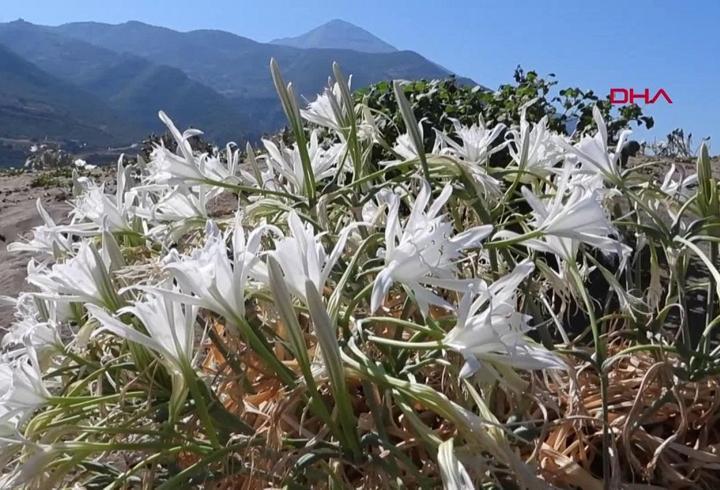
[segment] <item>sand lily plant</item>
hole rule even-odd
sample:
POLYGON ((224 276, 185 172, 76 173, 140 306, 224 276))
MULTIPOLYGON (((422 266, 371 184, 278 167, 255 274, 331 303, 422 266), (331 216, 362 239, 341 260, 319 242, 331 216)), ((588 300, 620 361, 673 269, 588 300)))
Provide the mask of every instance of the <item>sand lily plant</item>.
POLYGON ((43 223, 30 238, 9 246, 10 252, 32 252, 26 290, 2 301, 16 306, 0 351, 0 485, 4 488, 583 488, 716 488, 720 480, 718 388, 720 384, 718 233, 719 193, 706 148, 700 152, 697 171, 687 165, 652 174, 618 164, 625 133, 614 149, 599 110, 594 111, 596 131, 581 138, 554 133, 546 119, 532 125, 524 117, 439 127, 437 121, 418 120, 399 80, 392 85, 401 120, 394 122, 353 97, 350 81, 335 64, 328 88, 304 109, 274 60, 270 69, 290 130, 281 138, 267 138, 259 146, 231 144, 205 153, 194 150, 189 141, 199 130, 180 131, 166 114, 160 113, 177 147, 158 143, 147 160, 119 161, 117 193, 90 177, 78 177, 69 218, 56 221, 38 204, 43 223), (387 142, 379 128, 397 122, 396 139, 387 142))

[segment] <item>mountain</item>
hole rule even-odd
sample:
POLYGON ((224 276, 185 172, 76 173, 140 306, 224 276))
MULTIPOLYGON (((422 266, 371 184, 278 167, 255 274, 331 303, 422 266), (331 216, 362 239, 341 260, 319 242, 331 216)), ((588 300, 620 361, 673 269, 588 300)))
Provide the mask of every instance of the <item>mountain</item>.
POLYGON ((180 32, 134 21, 115 25, 84 22, 67 24, 51 29, 55 32, 121 53, 128 53, 180 69, 190 77, 228 97, 245 99, 274 98, 275 92, 268 66, 270 58, 275 58, 281 67, 285 79, 294 83, 297 93, 312 99, 326 85, 333 61, 337 61, 346 73, 352 73, 355 86, 360 87, 377 81, 395 78, 436 78, 449 76, 449 72, 412 51, 397 51, 386 53, 367 53, 344 49, 306 49, 263 43, 222 31, 212 30, 200 30, 180 32))
POLYGON ((241 131, 241 128, 250 128, 249 121, 235 104, 210 88, 190 78, 182 71, 176 68, 155 64, 141 57, 120 53, 54 32, 52 28, 19 21, 0 25, 0 41, 16 53, 49 73, 86 91, 103 101, 112 112, 123 117, 129 126, 134 128, 135 139, 151 133, 165 131, 157 116, 160 109, 168 113, 179 127, 193 126, 203 129, 211 139, 243 141, 260 135, 241 131))
MULTIPOLYGON (((109 139, 118 145, 164 129, 157 118, 157 110, 164 109, 180 127, 198 127, 215 143, 257 141, 261 135, 275 132, 286 123, 275 91, 269 68, 269 59, 276 58, 286 80, 292 82, 298 97, 312 100, 327 84, 333 61, 337 61, 346 74, 352 74, 354 88, 389 79, 445 78, 449 71, 412 51, 399 51, 361 29, 341 21, 333 21, 303 36, 299 43, 314 47, 304 48, 260 42, 220 30, 199 30, 183 32, 133 21, 115 25, 92 22, 82 22, 53 26, 41 26, 22 21, 0 23, 0 43, 25 62, 51 79, 41 97, 50 114, 62 114, 65 121, 74 125, 64 136, 99 144, 109 139)), ((43 137, 48 134, 63 136, 62 127, 46 122, 34 128, 31 124, 15 124, 13 113, 6 108, 0 117, 0 142, 11 134, 23 134, 29 137, 43 137)), ((14 92, 6 97, 17 108, 22 95, 14 92)), ((36 104, 24 107, 24 122, 36 104)))
POLYGON ((76 140, 98 146, 107 145, 117 142, 130 143, 140 135, 124 120, 101 100, 90 93, 61 80, 46 72, 0 45, 0 128, 0 136, 7 139, 41 140, 47 138, 53 140, 76 140))
POLYGON ((338 19, 334 19, 303 34, 295 37, 288 37, 272 40, 271 44, 288 46, 305 49, 315 48, 334 49, 346 49, 369 53, 386 53, 399 51, 394 47, 365 30, 348 22, 338 19))
POLYGON ((191 126, 202 129, 210 140, 243 142, 249 139, 255 139, 262 134, 253 131, 249 118, 231 101, 209 88, 189 78, 180 70, 162 65, 154 65, 140 58, 128 58, 123 61, 110 67, 82 85, 93 93, 103 96, 111 106, 135 124, 144 129, 144 134, 164 132, 165 128, 158 118, 158 111, 163 110, 171 117, 177 126, 182 128, 191 126))

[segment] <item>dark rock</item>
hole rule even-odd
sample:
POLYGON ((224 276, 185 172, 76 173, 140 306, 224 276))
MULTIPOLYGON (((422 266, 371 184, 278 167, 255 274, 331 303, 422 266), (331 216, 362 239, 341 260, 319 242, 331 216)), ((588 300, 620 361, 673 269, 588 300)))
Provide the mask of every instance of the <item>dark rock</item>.
POLYGON ((209 217, 224 217, 232 215, 237 211, 238 205, 238 198, 236 194, 226 191, 225 191, 210 200, 207 205, 207 209, 209 217))
POLYGON ((621 149, 620 162, 621 168, 626 168, 629 157, 636 157, 641 148, 641 146, 636 140, 632 140, 625 143, 621 149))

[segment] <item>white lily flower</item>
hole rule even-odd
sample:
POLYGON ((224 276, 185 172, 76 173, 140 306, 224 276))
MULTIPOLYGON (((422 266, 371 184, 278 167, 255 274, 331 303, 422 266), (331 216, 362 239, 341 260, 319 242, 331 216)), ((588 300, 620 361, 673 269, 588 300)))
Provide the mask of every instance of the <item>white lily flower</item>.
MULTIPOLYGON (((156 200, 145 203, 135 208, 134 213, 138 216, 155 223, 162 223, 175 222, 187 219, 198 218, 207 218, 207 203, 210 197, 207 187, 202 185, 189 188, 184 186, 168 187, 163 186, 157 190, 161 191, 156 200)), ((144 187, 142 191, 153 190, 153 187, 144 187)))
POLYGON ((112 231, 118 231, 129 230, 130 227, 126 212, 123 208, 118 208, 109 195, 105 194, 103 185, 98 186, 91 184, 84 193, 77 198, 74 204, 75 208, 72 212, 74 219, 81 220, 87 220, 94 223, 100 228, 104 220, 112 231))
POLYGON ((467 376, 477 371, 483 362, 520 369, 534 369, 563 368, 564 364, 556 355, 526 338, 524 334, 530 329, 529 324, 530 317, 516 311, 516 290, 519 285, 534 269, 533 263, 527 260, 517 265, 513 271, 488 287, 483 282, 477 287, 478 293, 474 293, 471 288, 465 293, 458 309, 457 325, 446 335, 443 342, 446 346, 462 354, 466 362, 461 372, 461 376, 467 376))
POLYGON ((391 190, 387 188, 381 188, 375 195, 372 200, 370 200, 363 205, 361 213, 364 222, 372 224, 375 224, 380 221, 384 221, 385 215, 385 210, 395 198, 395 193, 391 190))
POLYGON ((53 351, 56 346, 61 345, 60 337, 58 333, 57 326, 54 321, 41 322, 29 317, 15 322, 5 334, 2 339, 1 345, 10 355, 24 353, 28 345, 34 349, 39 357, 43 358, 47 354, 53 351))
MULTIPOLYGON (((257 174, 241 169, 239 171, 239 177, 242 183, 255 188, 276 191, 281 190, 277 184, 277 177, 272 166, 264 169, 258 169, 257 174)), ((250 200, 259 198, 256 196, 250 196, 250 200)))
POLYGON ((117 187, 115 197, 104 193, 104 185, 97 185, 88 179, 80 181, 85 191, 74 201, 73 220, 88 220, 95 224, 98 229, 108 229, 113 232, 131 230, 129 209, 130 210, 135 193, 125 192, 126 178, 126 170, 122 163, 122 157, 119 158, 117 168, 117 187))
POLYGON ((660 184, 660 190, 665 196, 653 194, 648 200, 649 206, 657 212, 663 206, 673 221, 677 219, 677 206, 681 205, 689 199, 693 193, 693 187, 697 186, 698 178, 697 174, 686 176, 682 167, 679 172, 679 179, 674 178, 677 168, 673 163, 660 184))
POLYGON ((331 88, 326 88, 323 93, 318 95, 315 101, 309 103, 306 109, 301 110, 302 117, 308 121, 323 127, 330 128, 341 135, 343 128, 342 123, 338 118, 342 105, 342 99, 339 85, 336 81, 331 88))
MULTIPOLYGON (((295 192, 302 192, 304 188, 304 172, 299 149, 296 143, 292 148, 278 147, 273 141, 262 139, 263 143, 268 153, 266 158, 268 165, 280 177, 284 178, 295 192)), ((308 153, 315 182, 334 176, 338 170, 337 166, 346 145, 336 144, 327 149, 320 147, 317 131, 312 131, 308 147, 308 153)))
POLYGON ((230 176, 228 171, 217 157, 205 155, 196 156, 191 153, 187 155, 178 155, 163 147, 158 147, 153 151, 148 167, 149 173, 146 179, 149 183, 154 183, 172 185, 182 184, 186 185, 205 182, 209 180, 222 182, 227 180, 230 176))
MULTIPOLYGON (((241 166, 239 150, 235 152, 232 162, 233 174, 238 176, 241 183, 245 185, 253 188, 277 191, 283 190, 279 187, 278 178, 273 167, 269 165, 260 165, 260 159, 256 154, 249 142, 246 146, 245 157, 245 161, 241 166)), ((252 201, 262 199, 263 195, 251 195, 247 197, 252 201)))
POLYGON ((225 239, 215 225, 209 221, 207 232, 208 238, 205 246, 191 255, 169 263, 166 267, 175 277, 183 292, 193 294, 198 305, 222 315, 228 319, 243 318, 245 311, 245 294, 250 278, 263 282, 268 282, 268 273, 265 265, 260 259, 261 236, 269 230, 281 234, 276 228, 267 226, 257 228, 250 233, 247 241, 241 221, 241 214, 237 213, 232 238, 232 261, 228 255, 228 250, 225 239))
MULTIPOLYGON (((69 304, 39 297, 37 293, 33 292, 22 292, 16 297, 0 296, 0 305, 5 304, 13 306, 15 310, 14 315, 17 323, 27 321, 31 321, 35 323, 42 323, 46 322, 55 325, 72 317, 69 304)), ((6 332, 5 339, 9 335, 6 332)))
MULTIPOLYGON (((347 137, 347 133, 350 128, 345 125, 342 119, 345 114, 352 113, 354 118, 355 107, 351 107, 349 112, 344 104, 341 92, 341 88, 338 83, 329 81, 329 86, 324 89, 323 93, 318 95, 315 100, 309 103, 306 109, 301 110, 301 114, 303 118, 310 122, 329 129, 333 130, 344 143, 347 137)), ((374 134, 372 125, 363 118, 356 121, 357 137, 362 140, 371 139, 374 134)), ((347 89, 351 93, 352 74, 347 80, 347 89)))
POLYGON ((509 130, 510 142, 509 150, 513 160, 518 167, 531 174, 544 176, 551 172, 554 166, 563 159, 565 152, 559 142, 560 140, 564 141, 564 137, 549 130, 547 126, 548 116, 543 117, 536 125, 528 122, 525 115, 527 111, 523 110, 519 129, 515 128, 509 130))
POLYGON ((74 166, 79 169, 90 170, 97 168, 97 165, 89 164, 84 160, 79 158, 74 160, 74 166))
POLYGON ((100 322, 101 328, 94 332, 93 337, 105 331, 141 345, 159 354, 172 379, 172 393, 170 399, 170 418, 175 419, 179 409, 184 403, 189 389, 187 376, 195 376, 191 372, 194 361, 195 343, 195 325, 199 307, 182 301, 182 296, 179 291, 160 288, 147 293, 144 299, 131 306, 119 309, 116 317, 111 315, 104 309, 92 304, 85 305, 90 315, 100 322), (147 335, 137 330, 132 326, 121 321, 118 317, 128 313, 132 314, 141 321, 147 331, 147 335))
POLYGON ((627 138, 631 131, 627 130, 621 133, 614 153, 610 153, 607 144, 608 139, 607 128, 601 113, 597 106, 593 106, 593 119, 595 120, 598 130, 596 134, 592 137, 588 136, 583 137, 580 142, 575 145, 570 145, 566 140, 558 140, 558 143, 565 148, 567 152, 576 156, 581 164, 580 170, 587 173, 602 175, 606 180, 611 182, 620 178, 620 169, 618 164, 621 154, 621 150, 627 138))
POLYGON ((163 146, 159 146, 154 149, 147 167, 149 173, 145 179, 150 183, 167 184, 171 185, 204 182, 208 180, 219 181, 225 181, 231 176, 227 167, 222 163, 218 157, 205 154, 196 156, 193 151, 188 139, 203 132, 194 129, 190 129, 181 134, 172 121, 164 112, 160 111, 158 116, 166 125, 176 141, 178 149, 178 154, 172 152, 163 146))
MULTIPOLYGON (((502 183, 489 175, 487 169, 488 160, 491 155, 505 147, 506 142, 492 147, 492 143, 497 139, 505 128, 504 124, 499 124, 491 129, 486 127, 480 115, 477 123, 469 127, 461 125, 457 120, 453 121, 455 128, 455 134, 460 140, 460 144, 447 135, 436 131, 436 143, 442 143, 445 147, 438 147, 437 152, 448 157, 472 180, 478 194, 491 201, 495 201, 501 194, 502 183)), ((442 160, 438 160, 435 164, 441 164, 442 160)))
POLYGON ((28 266, 28 282, 41 289, 37 296, 58 300, 74 302, 84 302, 109 306, 116 305, 118 297, 109 275, 110 263, 105 262, 101 254, 87 241, 82 241, 77 255, 63 263, 56 263, 50 269, 46 267, 37 265, 33 259, 28 266))
POLYGON ((144 334, 110 314, 104 309, 92 304, 85 305, 89 313, 101 323, 102 327, 94 332, 94 336, 106 331, 128 340, 142 345, 160 354, 169 363, 169 367, 177 372, 181 372, 188 366, 192 364, 194 352, 194 327, 198 310, 197 306, 180 303, 177 292, 158 288, 147 294, 144 300, 118 310, 118 316, 128 313, 132 314, 141 321, 148 333, 144 334))
MULTIPOLYGON (((570 180, 571 169, 567 168, 564 174, 558 178, 556 193, 546 202, 540 199, 527 187, 522 187, 522 193, 532 210, 533 220, 531 224, 535 232, 542 234, 542 238, 529 238, 522 243, 527 246, 543 252, 550 252, 567 261, 573 261, 577 254, 579 246, 583 243, 598 249, 607 254, 616 254, 622 258, 630 252, 629 247, 610 237, 619 234, 608 220, 605 209, 601 205, 598 191, 586 189, 578 185, 571 185, 570 180)), ((496 234, 496 238, 516 238, 521 235, 505 230, 496 234)))
MULTIPOLYGON (((418 150, 410 133, 407 132, 398 136, 393 147, 393 151, 399 155, 404 160, 410 160, 419 158, 418 150)), ((440 152, 440 139, 436 137, 431 153, 435 154, 440 152)), ((418 124, 418 131, 421 140, 424 140, 424 130, 421 120, 418 124)))
POLYGON ((36 355, 31 346, 26 349, 26 355, 13 360, 0 363, 0 406, 9 411, 31 411, 45 404, 51 395, 43 383, 42 375, 36 355))
POLYGON ((460 143, 456 142, 454 139, 443 133, 437 133, 442 142, 446 145, 440 151, 441 154, 450 154, 467 162, 479 165, 485 165, 490 155, 504 148, 505 144, 492 146, 505 128, 505 124, 498 124, 492 128, 488 128, 480 115, 477 123, 469 127, 463 125, 457 120, 453 120, 454 132, 456 136, 460 139, 460 143))
POLYGON ((462 251, 479 246, 481 241, 491 233, 492 225, 486 225, 471 228, 455 236, 452 225, 440 211, 452 194, 452 187, 449 183, 432 205, 426 210, 431 192, 428 182, 423 182, 422 188, 412 207, 412 211, 404 227, 401 226, 399 216, 400 198, 396 196, 390 204, 385 233, 385 266, 375 279, 371 299, 371 311, 375 311, 379 308, 393 283, 398 282, 412 292, 423 314, 427 314, 430 304, 452 309, 451 305, 424 285, 463 290, 466 283, 455 278, 455 262, 461 255, 462 251))
POLYGON ((52 218, 42 205, 41 199, 37 198, 36 205, 39 214, 43 220, 44 224, 33 229, 33 238, 27 241, 14 242, 7 245, 7 250, 11 252, 21 252, 44 253, 59 258, 60 255, 65 254, 72 253, 72 246, 70 240, 63 233, 64 227, 56 225, 52 218))
POLYGON ((673 179, 676 171, 676 165, 672 164, 665 176, 661 185, 661 191, 671 197, 681 196, 688 199, 692 193, 689 188, 698 184, 698 174, 693 174, 686 176, 682 169, 679 173, 681 177, 677 180, 673 179))
MULTIPOLYGON (((406 160, 417 158, 418 154, 412 139, 409 133, 405 133, 398 136, 393 147, 393 151, 399 155, 406 160)), ((422 130, 422 125, 419 124, 420 129, 422 130)))
POLYGON ((271 252, 280 265, 291 292, 296 296, 306 301, 305 284, 309 279, 316 287, 321 296, 332 269, 339 259, 343 251, 349 235, 355 225, 347 226, 341 231, 337 242, 329 256, 320 240, 324 233, 316 235, 313 226, 309 223, 304 225, 299 217, 294 211, 289 211, 287 221, 291 235, 275 241, 275 250, 271 252))

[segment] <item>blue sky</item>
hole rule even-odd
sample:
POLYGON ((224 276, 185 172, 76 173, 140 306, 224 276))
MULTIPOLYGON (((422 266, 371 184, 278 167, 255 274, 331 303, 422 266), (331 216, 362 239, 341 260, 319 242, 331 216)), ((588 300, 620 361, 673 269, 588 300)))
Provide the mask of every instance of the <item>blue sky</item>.
POLYGON ((574 0, 516 1, 459 0, 450 2, 422 0, 333 0, 264 0, 260 1, 134 0, 2 0, 0 21, 10 21, 21 17, 31 22, 52 25, 71 21, 90 20, 113 23, 136 20, 183 30, 202 28, 222 29, 260 41, 299 34, 333 18, 340 18, 359 25, 399 48, 414 50, 459 74, 470 77, 491 88, 510 80, 516 65, 546 73, 554 72, 563 86, 589 88, 606 95, 611 87, 665 88, 675 103, 646 105, 646 113, 656 118, 656 129, 650 133, 636 132, 636 138, 652 140, 679 126, 692 132, 698 141, 703 136, 712 136, 714 154, 720 152, 720 94, 720 37, 717 32, 720 21, 720 0, 675 1, 651 0, 588 2, 574 0))

